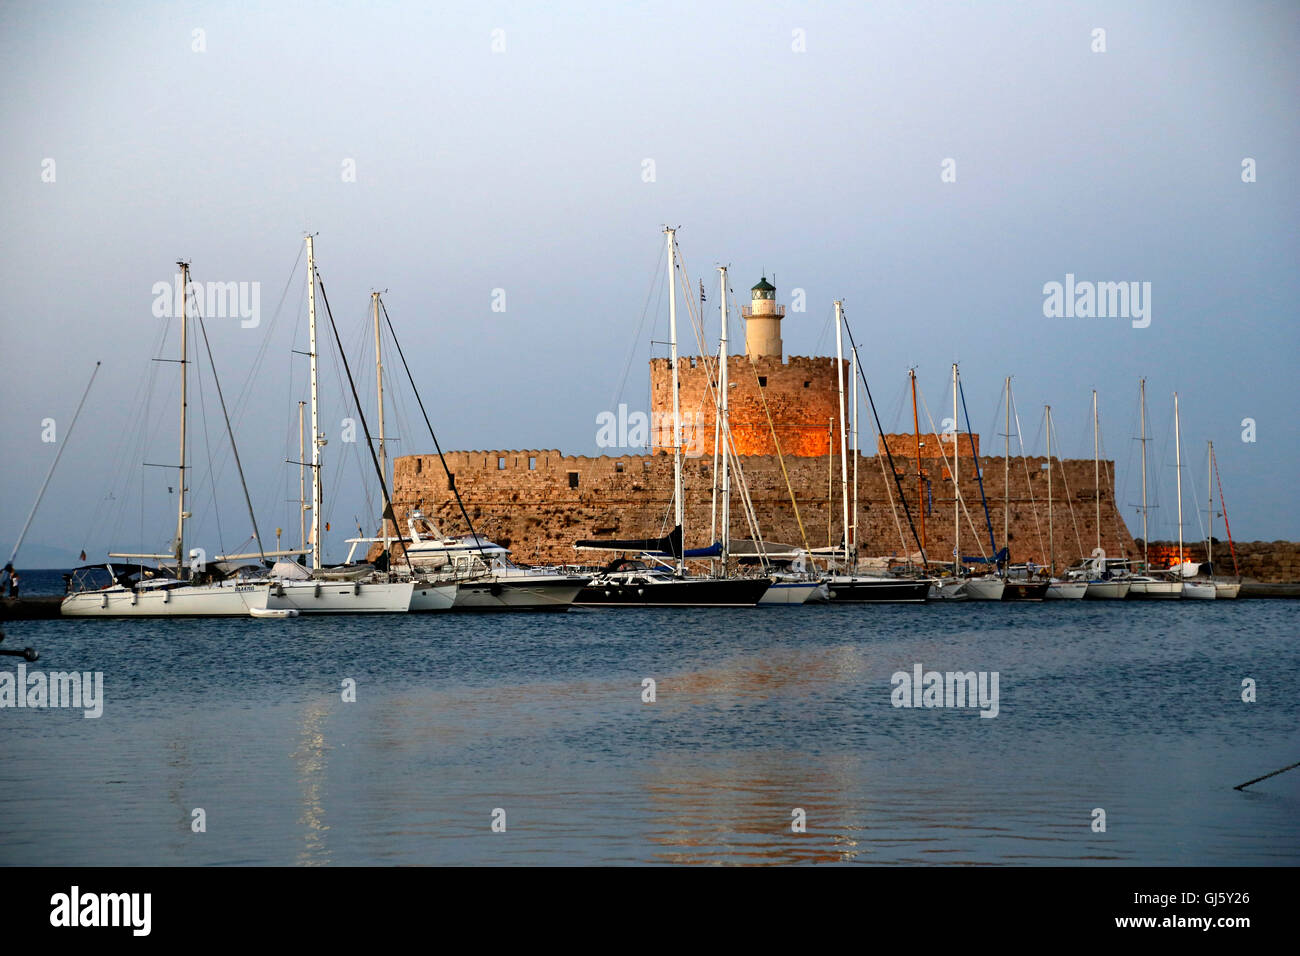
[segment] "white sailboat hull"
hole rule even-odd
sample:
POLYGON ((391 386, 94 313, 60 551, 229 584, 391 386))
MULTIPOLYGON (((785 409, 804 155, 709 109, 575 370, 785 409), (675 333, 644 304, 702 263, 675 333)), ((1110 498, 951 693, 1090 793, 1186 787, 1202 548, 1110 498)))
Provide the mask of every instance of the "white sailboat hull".
POLYGON ((1210 582, 1201 582, 1185 581, 1183 585, 1182 598, 1196 600, 1214 600, 1216 596, 1216 589, 1214 584, 1210 582))
POLYGON ((524 575, 495 577, 489 576, 458 582, 454 604, 455 610, 566 610, 588 583, 589 578, 564 576, 557 577, 524 575))
POLYGON ((453 607, 458 592, 455 583, 435 584, 428 582, 416 582, 413 589, 409 608, 410 612, 420 612, 447 611, 453 607))
POLYGON ((116 587, 76 593, 65 598, 61 605, 61 615, 84 617, 193 617, 248 616, 252 610, 267 608, 270 588, 266 583, 248 584, 222 583, 211 585, 185 585, 169 588, 156 588, 139 590, 116 587))
POLYGON ((1176 581, 1133 581, 1130 586, 1129 597, 1137 599, 1178 599, 1182 597, 1184 582, 1176 581))
POLYGON ((1001 601, 1005 590, 1005 582, 997 578, 969 578, 964 581, 966 595, 970 600, 991 601, 1001 601))
POLYGON ((953 579, 938 579, 931 584, 927 596, 928 600, 951 600, 956 601, 969 599, 965 586, 966 582, 953 579))
POLYGON ((817 604, 829 600, 826 585, 816 582, 796 582, 774 581, 758 601, 758 605, 801 605, 812 600, 817 604))
POLYGON ((1047 600, 1077 600, 1082 599, 1086 596, 1089 586, 1087 582, 1065 581, 1052 581, 1048 588, 1046 595, 1047 600))
POLYGON ((1216 600, 1238 599, 1241 588, 1241 584, 1236 582, 1215 582, 1215 596, 1216 600))
POLYGON ((1101 599, 1106 600, 1121 600, 1126 598, 1131 588, 1131 582, 1125 581, 1087 581, 1086 598, 1093 600, 1101 599))
POLYGON ((267 606, 273 609, 289 608, 304 614, 406 613, 410 608, 414 582, 346 582, 315 580, 298 581, 282 581, 272 586, 267 606))

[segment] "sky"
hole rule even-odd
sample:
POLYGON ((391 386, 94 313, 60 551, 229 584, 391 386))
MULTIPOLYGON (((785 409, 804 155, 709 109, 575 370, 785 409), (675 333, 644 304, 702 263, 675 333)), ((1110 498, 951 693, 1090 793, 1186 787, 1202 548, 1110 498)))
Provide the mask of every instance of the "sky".
MULTIPOLYGON (((66 447, 23 549, 34 565, 116 550, 167 550, 174 528, 177 462, 177 363, 179 325, 155 292, 188 259, 195 281, 258 291, 256 320, 232 309, 204 320, 262 533, 297 540, 297 404, 306 397, 304 234, 314 233, 318 266, 369 415, 375 406, 370 291, 380 290, 443 449, 552 448, 593 455, 601 412, 648 407, 648 361, 667 337, 662 225, 674 224, 690 281, 706 281, 706 335, 717 340, 716 265, 728 264, 739 305, 764 272, 785 304, 801 289, 807 311, 789 311, 783 327, 786 355, 833 354, 832 299, 842 299, 887 430, 909 430, 902 397, 910 366, 937 421, 956 360, 973 424, 988 449, 1000 444, 1003 378, 1010 374, 1027 452, 1043 454, 1042 406, 1052 404, 1060 455, 1092 457, 1091 390, 1098 390, 1103 453, 1116 461, 1119 500, 1131 529, 1138 531, 1138 378, 1146 377, 1155 537, 1174 536, 1173 392, 1180 394, 1188 539, 1202 534, 1207 439, 1214 442, 1235 539, 1300 539, 1296 302, 1300 6, 1288 3, 560 3, 0 4, 0 202, 6 227, 0 235, 0 546, 12 548, 58 449, 66 447), (1045 315, 1045 285, 1133 281, 1150 291, 1146 318, 1045 315), (103 362, 73 435, 66 432, 95 362, 103 362)), ((249 525, 210 373, 191 363, 192 536, 213 551, 240 547, 249 525)), ((321 360, 330 558, 344 557, 343 533, 374 521, 363 443, 342 440, 351 399, 332 352, 321 360)), ((433 449, 395 353, 385 355, 393 454, 433 449)))

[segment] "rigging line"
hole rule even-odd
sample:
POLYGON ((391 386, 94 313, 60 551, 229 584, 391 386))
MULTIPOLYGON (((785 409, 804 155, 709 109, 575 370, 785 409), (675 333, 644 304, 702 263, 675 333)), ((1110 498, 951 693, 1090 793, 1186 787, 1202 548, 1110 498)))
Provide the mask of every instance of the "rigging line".
MULTIPOLYGON (((1080 561, 1082 562, 1085 554, 1082 544, 1073 504, 1073 497, 1068 484, 1068 474, 1065 467, 1065 460, 1061 457, 1061 468, 1062 476, 1065 487, 1067 503, 1075 536, 1080 561)), ((1057 435, 1057 431, 1053 425, 1049 425, 1052 435, 1057 435)), ((1057 443, 1059 448, 1059 435, 1057 443)))
POLYGON ((1225 527, 1229 542, 1234 565, 1234 576, 1240 576, 1240 572, 1234 543, 1231 535, 1226 504, 1223 493, 1220 473, 1217 464, 1217 456, 1211 451, 1211 461, 1218 487, 1225 527))
POLYGON ((628 355, 622 379, 615 394, 610 403, 611 407, 616 407, 618 401, 621 397, 626 386, 627 380, 630 375, 630 369, 636 353, 637 344, 640 339, 646 318, 649 313, 650 299, 661 286, 662 282, 661 266, 666 250, 663 243, 656 243, 659 247, 659 253, 652 278, 647 291, 647 295, 634 337, 628 355))
MULTIPOLYGON (((319 269, 314 279, 319 285, 329 321, 344 369, 346 371, 354 402, 362 425, 371 459, 379 479, 385 505, 385 517, 396 523, 387 486, 386 478, 378 462, 367 423, 361 405, 346 356, 342 348, 341 339, 330 308, 323 281, 319 276, 319 269)), ((414 574, 406 549, 403 547, 403 555, 409 571, 414 574)))
MULTIPOLYGON (((922 558, 923 567, 928 568, 928 561, 924 547, 921 542, 912 518, 911 512, 902 488, 901 483, 888 442, 884 441, 885 448, 908 522, 909 527, 922 558)), ((883 433, 880 421, 873 398, 862 367, 862 363, 858 361, 858 371, 859 377, 863 384, 866 395, 870 404, 878 433, 883 433)), ((849 337, 851 349, 856 352, 856 342, 848 322, 844 320, 844 327, 849 337)))
MULTIPOLYGON (((382 298, 379 301, 389 332, 409 381, 443 468, 448 478, 448 484, 457 502, 460 512, 485 564, 489 563, 481 541, 475 532, 473 526, 455 483, 431 424, 400 344, 382 298)), ((395 514, 392 518, 396 526, 395 514)))
MULTIPOLYGON (((210 505, 217 528, 218 550, 225 551, 224 539, 216 493, 216 483, 212 473, 212 459, 202 379, 202 366, 196 356, 194 363, 198 387, 200 417, 201 421, 208 475, 207 479, 210 505)), ((203 488, 200 484, 193 490, 192 501, 196 503, 203 488)))
MULTIPOLYGON (((964 388, 959 380, 958 389, 962 405, 962 410, 966 418, 967 432, 971 439, 972 456, 976 467, 976 473, 993 556, 996 560, 997 553, 987 501, 982 482, 982 471, 978 454, 975 450, 969 415, 964 396, 964 388)), ((959 452, 954 441, 954 457, 959 452)))
MULTIPOLYGON (((933 417, 929 411, 923 392, 918 385, 918 395, 920 399, 922 408, 926 411, 931 433, 934 437, 946 470, 951 477, 953 473, 952 465, 948 461, 947 456, 943 449, 943 441, 935 425, 933 417)), ((988 558, 987 553, 983 549, 978 531, 973 523, 973 519, 958 485, 954 482, 954 499, 967 519, 968 526, 978 546, 982 558, 988 558)), ((958 442, 956 436, 960 433, 955 431, 952 443, 954 447, 954 464, 958 453, 958 442)), ((961 557, 958 553, 955 560, 960 563, 961 557)))
MULTIPOLYGON (((907 553, 906 539, 902 531, 901 523, 898 518, 897 508, 894 502, 893 493, 886 473, 885 458, 878 454, 875 456, 881 466, 883 483, 886 489, 891 507, 891 512, 894 519, 899 536, 903 551, 907 553)), ((851 350, 856 359, 856 347, 853 347, 851 350)), ((880 441, 878 437, 879 444, 883 444, 887 446, 887 441, 880 441)), ((877 432, 877 436, 881 433, 877 432)))
MULTIPOLYGON (((305 251, 305 244, 298 243, 297 256, 268 325, 263 335, 263 341, 261 345, 234 405, 234 422, 241 425, 247 409, 247 405, 252 396, 252 385, 257 379, 257 374, 274 336, 287 294, 299 274, 298 269, 305 251)), ((302 300, 307 293, 300 288, 300 299, 296 313, 302 313, 302 300)))
POLYGON ((1033 491, 1025 450, 1018 410, 1012 393, 1010 399, 1011 408, 1015 423, 1017 436, 1024 470, 1026 478, 1026 486, 1028 490, 1031 504, 1031 509, 1034 519, 1038 541, 1040 557, 1048 553, 1044 545, 1041 526, 1037 512, 1037 507, 1033 491))
POLYGON ((66 448, 99 369, 101 365, 101 361, 96 361, 92 374, 77 406, 73 417, 41 486, 35 501, 10 555, 9 564, 11 566, 21 546, 65 448, 66 448))
MULTIPOLYGON (((219 378, 215 365, 203 315, 198 313, 199 325, 209 362, 212 369, 217 392, 231 445, 232 452, 239 476, 251 523, 260 558, 264 564, 266 560, 264 549, 242 466, 219 378)), ((220 525, 218 531, 220 537, 220 525)))
POLYGON ((784 459, 780 444, 770 410, 765 397, 765 389, 759 386, 757 367, 751 360, 748 364, 755 378, 755 383, 766 418, 786 486, 792 505, 794 515, 805 551, 811 552, 806 529, 800 515, 796 498, 784 459))

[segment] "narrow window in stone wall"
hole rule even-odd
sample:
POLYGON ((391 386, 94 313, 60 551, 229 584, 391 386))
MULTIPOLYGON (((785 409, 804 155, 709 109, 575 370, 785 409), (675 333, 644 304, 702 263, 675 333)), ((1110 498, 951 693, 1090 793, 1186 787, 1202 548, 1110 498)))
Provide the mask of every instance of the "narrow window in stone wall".
POLYGON ((652 467, 652 463, 648 460, 642 462, 644 472, 650 472, 652 467))
POLYGON ((497 470, 504 470, 506 467, 506 458, 502 456, 497 458, 497 470))
POLYGON ((529 470, 536 470, 536 456, 530 456, 528 466, 529 470))
POLYGON ((810 381, 804 381, 802 386, 806 389, 810 388, 810 381))
POLYGON ((572 489, 578 488, 579 484, 579 473, 575 471, 568 472, 569 487, 572 489))
POLYGON ((448 472, 448 490, 450 491, 455 490, 455 477, 454 473, 448 472))
POLYGON ((423 461, 422 457, 417 457, 416 462, 416 474, 418 475, 422 473, 422 467, 423 461))
POLYGON ((767 384, 767 380, 765 376, 760 376, 758 380, 760 388, 765 388, 767 384))
POLYGON ((620 461, 615 464, 616 473, 624 473, 624 463, 620 461))

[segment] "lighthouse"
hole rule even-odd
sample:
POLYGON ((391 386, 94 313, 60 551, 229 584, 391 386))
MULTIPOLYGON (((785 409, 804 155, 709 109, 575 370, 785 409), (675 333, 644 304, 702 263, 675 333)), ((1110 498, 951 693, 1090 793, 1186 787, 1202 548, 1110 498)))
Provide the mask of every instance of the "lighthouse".
POLYGON ((768 282, 765 275, 751 288, 751 304, 742 308, 742 314, 746 322, 746 354, 752 361, 761 358, 774 358, 780 363, 783 359, 783 344, 781 336, 781 321, 785 312, 784 306, 777 304, 775 300, 775 286, 768 282))

